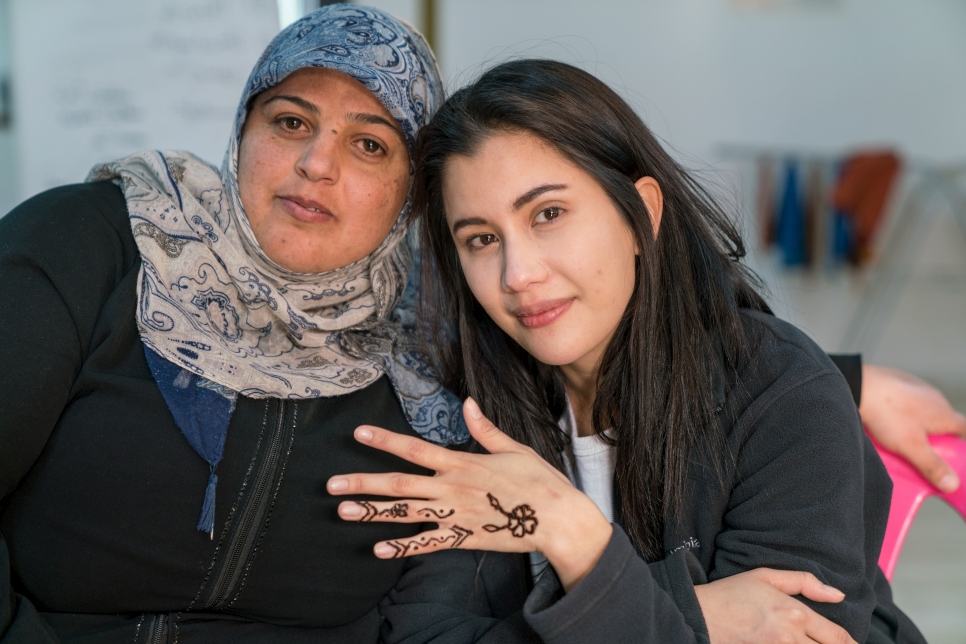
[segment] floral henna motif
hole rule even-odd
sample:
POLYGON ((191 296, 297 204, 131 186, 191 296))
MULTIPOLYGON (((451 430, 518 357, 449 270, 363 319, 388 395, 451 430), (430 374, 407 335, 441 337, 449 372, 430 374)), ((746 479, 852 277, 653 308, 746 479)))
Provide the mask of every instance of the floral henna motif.
POLYGON ((518 505, 509 512, 503 509, 499 501, 491 493, 487 494, 491 506, 505 516, 507 520, 507 524, 501 525, 487 524, 482 527, 490 533, 506 529, 509 530, 514 537, 521 538, 528 534, 533 534, 538 524, 538 520, 535 516, 535 511, 527 504, 518 505))
POLYGON ((436 510, 432 508, 424 508, 417 511, 416 513, 424 518, 433 518, 440 520, 450 517, 455 513, 455 509, 450 509, 448 512, 444 509, 436 510))
POLYGON ((409 508, 407 503, 395 503, 392 507, 382 510, 378 510, 372 503, 365 501, 357 501, 356 503, 362 506, 365 510, 365 514, 359 520, 359 522, 370 522, 374 520, 378 517, 387 517, 392 518, 407 517, 409 508))
POLYGON ((455 525, 449 529, 450 534, 443 536, 422 537, 408 541, 396 540, 385 542, 395 550, 391 558, 400 558, 411 554, 415 554, 421 550, 426 550, 433 546, 438 546, 447 545, 448 548, 458 548, 473 531, 455 525))

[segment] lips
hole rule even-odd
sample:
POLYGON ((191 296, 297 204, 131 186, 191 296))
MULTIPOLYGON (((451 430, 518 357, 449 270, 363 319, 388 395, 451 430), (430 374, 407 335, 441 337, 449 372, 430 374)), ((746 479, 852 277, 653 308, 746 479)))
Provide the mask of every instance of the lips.
POLYGON ((286 212, 295 219, 307 223, 316 223, 334 220, 336 216, 322 204, 313 200, 294 195, 278 196, 279 201, 286 212))
POLYGON ((525 326, 529 328, 538 328, 546 326, 552 323, 562 316, 569 309, 575 298, 572 297, 541 301, 530 305, 515 308, 511 311, 521 322, 525 326))

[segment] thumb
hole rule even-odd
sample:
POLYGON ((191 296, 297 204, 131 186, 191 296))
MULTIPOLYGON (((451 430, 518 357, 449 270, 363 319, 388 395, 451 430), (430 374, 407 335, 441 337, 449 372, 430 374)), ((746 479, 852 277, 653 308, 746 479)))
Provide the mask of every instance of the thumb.
POLYGON ((478 404, 471 396, 465 400, 463 407, 465 421, 472 437, 485 449, 491 453, 518 451, 522 446, 504 433, 485 417, 478 404))
POLYGON ((811 600, 826 603, 837 603, 844 599, 845 595, 841 591, 823 583, 811 573, 800 571, 785 571, 763 568, 754 571, 759 578, 787 595, 801 595, 811 600))
POLYGON ((959 486, 960 482, 959 478, 952 468, 936 454, 924 436, 922 440, 918 440, 913 444, 909 445, 907 452, 902 455, 933 485, 942 491, 947 493, 955 491, 959 486))

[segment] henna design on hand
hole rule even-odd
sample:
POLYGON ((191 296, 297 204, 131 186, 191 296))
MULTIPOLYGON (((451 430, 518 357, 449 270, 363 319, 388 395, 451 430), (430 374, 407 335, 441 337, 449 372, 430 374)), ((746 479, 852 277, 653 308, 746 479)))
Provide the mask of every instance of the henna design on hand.
POLYGON ((378 510, 372 503, 365 501, 357 501, 356 503, 362 506, 365 510, 365 514, 357 521, 362 522, 370 522, 379 517, 388 517, 392 518, 407 517, 409 507, 407 503, 395 503, 391 508, 387 508, 383 510, 378 510))
POLYGON ((425 518, 434 518, 438 520, 444 519, 450 517, 455 513, 455 509, 450 509, 447 513, 445 509, 436 510, 432 508, 424 508, 417 511, 418 514, 425 518))
POLYGON ((471 530, 455 525, 449 529, 450 534, 444 536, 422 537, 407 542, 400 540, 394 540, 385 542, 390 545, 395 551, 391 558, 400 558, 417 552, 421 549, 426 550, 429 546, 447 544, 453 541, 449 548, 458 548, 465 540, 469 536, 473 534, 471 530))
POLYGON ((521 538, 528 534, 533 534, 538 524, 538 521, 535 515, 535 511, 527 504, 518 505, 509 512, 503 509, 499 501, 490 493, 487 494, 491 506, 502 514, 507 518, 507 523, 503 525, 486 524, 482 527, 489 532, 496 532, 501 530, 508 529, 514 537, 521 538))

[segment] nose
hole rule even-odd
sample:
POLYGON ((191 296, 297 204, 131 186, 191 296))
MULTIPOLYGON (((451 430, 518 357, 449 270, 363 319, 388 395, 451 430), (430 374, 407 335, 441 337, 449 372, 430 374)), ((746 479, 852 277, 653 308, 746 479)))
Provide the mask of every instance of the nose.
POLYGON ((546 281, 550 274, 549 269, 543 258, 539 248, 532 240, 525 238, 510 240, 504 239, 502 244, 503 254, 503 262, 502 285, 505 292, 521 292, 532 286, 546 281))
POLYGON ((337 136, 328 134, 324 131, 307 141, 303 150, 296 163, 296 172, 307 180, 315 182, 322 181, 336 182, 339 177, 340 162, 337 136))

